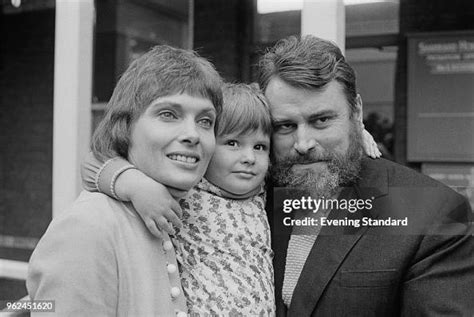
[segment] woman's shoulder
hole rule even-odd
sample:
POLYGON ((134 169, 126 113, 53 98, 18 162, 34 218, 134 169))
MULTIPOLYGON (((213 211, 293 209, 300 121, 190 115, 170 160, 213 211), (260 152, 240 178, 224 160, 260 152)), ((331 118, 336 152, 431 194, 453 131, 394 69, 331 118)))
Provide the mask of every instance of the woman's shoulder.
POLYGON ((80 235, 84 235, 89 238, 96 237, 104 237, 109 235, 113 235, 119 225, 120 219, 120 209, 124 209, 124 204, 110 198, 104 194, 98 193, 94 193, 83 191, 75 201, 67 208, 54 218, 47 231, 64 231, 80 235))

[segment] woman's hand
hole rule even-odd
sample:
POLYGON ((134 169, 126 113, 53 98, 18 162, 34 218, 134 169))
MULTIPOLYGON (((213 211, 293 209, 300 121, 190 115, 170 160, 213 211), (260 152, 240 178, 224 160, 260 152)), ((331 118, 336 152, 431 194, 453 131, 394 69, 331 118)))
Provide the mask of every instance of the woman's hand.
POLYGON ((162 238, 162 230, 172 235, 176 232, 172 226, 181 227, 181 221, 182 211, 178 203, 170 194, 167 188, 163 185, 157 182, 140 171, 136 169, 131 169, 122 173, 117 179, 115 185, 115 191, 118 197, 126 201, 131 201, 140 216, 148 229, 155 237, 162 238))
POLYGON ((365 153, 372 158, 379 158, 382 154, 378 148, 377 144, 371 134, 364 128, 362 134, 362 142, 364 150, 365 153))

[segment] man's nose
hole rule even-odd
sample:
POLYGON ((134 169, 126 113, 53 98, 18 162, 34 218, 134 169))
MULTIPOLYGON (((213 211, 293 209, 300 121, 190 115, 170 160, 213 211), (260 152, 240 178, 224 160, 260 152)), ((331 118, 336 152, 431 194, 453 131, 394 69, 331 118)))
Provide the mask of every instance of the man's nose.
POLYGON ((295 138, 294 148, 300 155, 304 155, 306 154, 315 148, 317 144, 317 142, 314 137, 309 132, 305 127, 299 127, 296 134, 296 140, 295 138))
POLYGON ((244 164, 248 164, 251 165, 255 164, 256 159, 255 154, 252 147, 251 149, 250 147, 243 150, 241 158, 241 162, 244 164))
POLYGON ((197 125, 194 120, 184 120, 183 123, 181 134, 179 137, 179 141, 190 145, 194 145, 199 144, 200 140, 200 136, 197 125))

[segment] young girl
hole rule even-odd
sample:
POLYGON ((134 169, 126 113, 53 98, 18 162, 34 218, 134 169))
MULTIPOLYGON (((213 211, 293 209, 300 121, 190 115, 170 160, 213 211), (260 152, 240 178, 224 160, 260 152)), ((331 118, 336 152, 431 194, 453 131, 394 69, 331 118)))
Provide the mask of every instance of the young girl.
POLYGON ((190 313, 218 315, 273 315, 275 310, 272 258, 270 231, 265 211, 263 182, 268 169, 271 125, 268 107, 263 97, 257 90, 245 85, 227 85, 224 90, 224 103, 217 129, 216 145, 215 152, 204 178, 181 202, 183 227, 177 230, 175 237, 175 246, 181 271, 182 286, 186 296, 190 313))
MULTIPOLYGON (((265 210, 265 192, 263 186, 264 180, 269 164, 269 153, 271 130, 270 112, 265 98, 259 90, 251 86, 228 84, 223 89, 224 101, 222 111, 217 120, 216 133, 216 148, 204 178, 180 202, 182 213, 182 227, 178 228, 172 240, 176 250, 182 285, 188 304, 188 309, 191 314, 234 315, 275 315, 272 257, 270 230, 265 210)), ((146 201, 153 201, 156 192, 151 191, 150 182, 130 186, 131 182, 124 179, 120 185, 122 191, 118 196, 125 196, 124 192, 141 194, 141 198, 131 195, 134 204, 139 203, 142 207, 136 207, 145 222, 156 224, 161 230, 174 231, 163 221, 164 217, 176 224, 175 216, 165 210, 171 208, 178 210, 173 206, 164 206, 158 214, 146 201)), ((125 160, 113 159, 102 166, 93 182, 90 174, 97 166, 85 171, 86 182, 89 175, 89 189, 95 188, 115 196, 113 191, 118 174, 130 166, 125 160)), ((156 233, 156 227, 148 225, 151 231, 156 233)), ((184 156, 174 159, 187 160, 184 156)), ((365 134, 365 138, 371 139, 370 135, 365 134)))

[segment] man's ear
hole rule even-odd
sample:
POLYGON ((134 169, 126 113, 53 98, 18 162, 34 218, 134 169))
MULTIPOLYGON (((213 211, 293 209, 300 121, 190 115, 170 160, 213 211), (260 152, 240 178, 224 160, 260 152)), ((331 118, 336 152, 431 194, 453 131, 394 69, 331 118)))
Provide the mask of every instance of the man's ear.
POLYGON ((354 117, 355 121, 360 122, 361 125, 363 125, 363 114, 362 99, 359 93, 358 95, 357 93, 355 106, 354 117))

